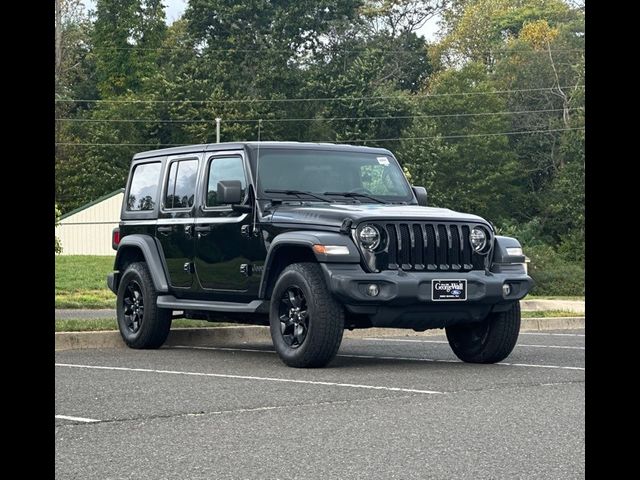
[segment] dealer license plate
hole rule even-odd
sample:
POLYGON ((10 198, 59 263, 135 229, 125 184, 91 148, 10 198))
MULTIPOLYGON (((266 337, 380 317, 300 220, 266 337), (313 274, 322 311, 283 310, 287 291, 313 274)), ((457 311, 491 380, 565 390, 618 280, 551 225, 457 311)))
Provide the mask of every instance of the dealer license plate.
POLYGON ((449 279, 445 280, 440 280, 436 279, 432 281, 432 301, 467 301, 467 280, 462 279, 460 280, 453 280, 449 279))

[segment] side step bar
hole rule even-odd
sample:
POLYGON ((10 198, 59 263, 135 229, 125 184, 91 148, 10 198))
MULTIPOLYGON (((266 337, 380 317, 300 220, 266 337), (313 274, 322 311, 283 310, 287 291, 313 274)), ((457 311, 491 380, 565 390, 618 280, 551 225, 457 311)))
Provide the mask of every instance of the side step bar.
POLYGON ((179 299, 172 295, 162 295, 157 297, 157 304, 158 308, 162 308, 178 310, 193 310, 223 312, 248 313, 268 313, 268 302, 261 300, 255 300, 247 304, 242 303, 209 301, 186 299, 179 299))

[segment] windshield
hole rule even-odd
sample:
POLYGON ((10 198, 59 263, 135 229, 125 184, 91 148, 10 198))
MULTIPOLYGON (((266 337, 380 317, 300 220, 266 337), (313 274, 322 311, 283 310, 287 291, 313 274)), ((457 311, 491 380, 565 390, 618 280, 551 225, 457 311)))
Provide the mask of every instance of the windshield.
POLYGON ((332 193, 328 196, 332 200, 354 199, 363 203, 371 203, 375 200, 362 196, 341 197, 338 193, 363 193, 387 202, 411 202, 413 198, 410 188, 403 173, 394 158, 388 155, 368 153, 324 150, 280 149, 264 148, 260 150, 258 184, 261 198, 287 198, 287 194, 282 193, 264 192, 272 190, 294 190, 319 194, 332 193))

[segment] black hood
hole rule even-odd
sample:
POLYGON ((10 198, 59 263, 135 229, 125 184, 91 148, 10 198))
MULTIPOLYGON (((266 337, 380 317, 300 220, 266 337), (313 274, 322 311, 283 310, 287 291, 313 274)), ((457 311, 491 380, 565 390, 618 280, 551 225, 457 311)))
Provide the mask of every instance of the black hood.
POLYGON ((415 221, 447 221, 476 222, 488 225, 487 221, 476 215, 457 212, 449 209, 419 206, 415 205, 365 204, 312 204, 300 205, 282 204, 274 208, 271 218, 272 223, 290 224, 295 223, 339 228, 345 218, 349 218, 356 224, 365 221, 383 220, 398 221, 402 220, 415 221))

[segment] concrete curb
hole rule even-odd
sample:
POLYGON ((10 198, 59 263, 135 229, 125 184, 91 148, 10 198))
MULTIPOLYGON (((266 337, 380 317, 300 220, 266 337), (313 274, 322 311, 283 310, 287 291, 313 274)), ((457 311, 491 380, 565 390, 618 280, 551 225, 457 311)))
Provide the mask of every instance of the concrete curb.
MULTIPOLYGON (((272 341, 268 327, 257 326, 205 328, 183 328, 171 330, 165 345, 170 346, 184 345, 193 346, 205 346, 272 341)), ((94 332, 55 332, 55 350, 100 349, 127 348, 118 331, 98 331, 94 332)), ((551 317, 547 318, 522 318, 521 331, 536 331, 572 329, 580 329, 585 328, 585 317, 551 317)), ((401 336, 410 337, 438 335, 444 333, 440 329, 417 332, 411 330, 401 329, 372 328, 345 332, 344 338, 356 338, 386 336, 401 336)))
POLYGON ((521 309, 523 311, 536 311, 555 310, 571 312, 584 315, 585 311, 585 300, 567 300, 545 299, 526 299, 520 301, 521 309))
MULTIPOLYGON (((565 300, 543 299, 526 299, 520 301, 522 311, 535 311, 556 310, 572 312, 583 316, 585 312, 585 302, 580 300, 565 300)), ((55 309, 55 320, 68 319, 114 318, 116 317, 116 311, 113 309, 55 309)))

